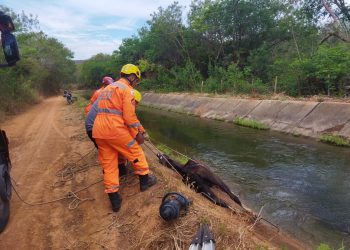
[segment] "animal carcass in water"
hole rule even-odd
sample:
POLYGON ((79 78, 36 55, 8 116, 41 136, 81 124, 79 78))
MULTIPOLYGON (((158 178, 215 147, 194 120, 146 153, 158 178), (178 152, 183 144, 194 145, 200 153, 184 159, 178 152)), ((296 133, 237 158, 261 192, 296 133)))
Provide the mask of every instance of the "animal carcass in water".
POLYGON ((242 204, 237 195, 233 194, 225 183, 217 176, 206 166, 190 159, 185 165, 181 165, 181 164, 173 160, 168 156, 164 154, 157 154, 159 159, 160 163, 172 169, 174 168, 182 177, 184 182, 190 184, 195 188, 196 192, 201 193, 207 198, 211 201, 220 206, 224 207, 228 207, 228 205, 214 194, 210 187, 217 186, 221 190, 229 195, 229 197, 242 207, 242 204))

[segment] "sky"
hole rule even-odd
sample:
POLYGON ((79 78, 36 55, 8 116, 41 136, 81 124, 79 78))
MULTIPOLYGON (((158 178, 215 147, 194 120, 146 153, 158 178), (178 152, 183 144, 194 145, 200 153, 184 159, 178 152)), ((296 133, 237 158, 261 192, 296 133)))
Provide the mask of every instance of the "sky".
MULTIPOLYGON (((156 12, 159 6, 166 7, 175 1, 173 0, 131 0, 127 1, 115 0, 1 0, 0 4, 10 8, 17 13, 23 12, 28 15, 31 14, 38 17, 40 29, 51 37, 57 38, 61 42, 74 53, 74 59, 81 60, 87 59, 99 53, 105 53, 110 54, 118 48, 124 38, 128 38, 137 33, 137 30, 146 25, 146 21, 150 19, 150 14, 156 12)), ((188 11, 191 0, 177 0, 179 4, 185 7, 184 12, 188 11)))

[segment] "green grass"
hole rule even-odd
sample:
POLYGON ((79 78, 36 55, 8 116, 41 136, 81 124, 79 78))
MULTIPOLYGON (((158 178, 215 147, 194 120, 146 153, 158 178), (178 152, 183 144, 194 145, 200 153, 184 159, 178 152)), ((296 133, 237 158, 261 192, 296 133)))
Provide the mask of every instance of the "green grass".
POLYGON ((219 235, 224 236, 225 236, 227 232, 227 228, 226 224, 223 223, 219 223, 219 229, 218 227, 219 235))
POLYGON ((268 126, 264 124, 254 120, 239 118, 241 117, 238 117, 234 119, 234 124, 238 125, 252 128, 262 130, 268 130, 269 128, 268 126))
POLYGON ((332 250, 331 247, 326 244, 322 243, 317 247, 317 250, 332 250))
POLYGON ((74 104, 81 110, 82 114, 82 118, 85 118, 85 113, 84 111, 86 106, 89 104, 90 100, 89 94, 86 92, 73 92, 73 96, 76 96, 77 98, 77 100, 74 104))
POLYGON ((340 247, 338 248, 333 248, 328 245, 329 244, 322 243, 318 246, 317 246, 316 250, 345 250, 345 246, 344 246, 343 242, 342 242, 340 247))
POLYGON ((336 135, 327 134, 323 135, 319 138, 321 142, 322 142, 338 146, 346 147, 350 147, 350 142, 345 138, 341 136, 337 135, 336 135))
POLYGON ((188 160, 189 159, 183 156, 179 155, 176 153, 172 151, 168 148, 165 146, 161 144, 158 144, 157 147, 161 152, 167 155, 177 161, 181 164, 183 165, 187 163, 188 160))
POLYGON ((208 217, 204 216, 202 217, 200 217, 199 220, 201 224, 210 224, 210 221, 208 217))

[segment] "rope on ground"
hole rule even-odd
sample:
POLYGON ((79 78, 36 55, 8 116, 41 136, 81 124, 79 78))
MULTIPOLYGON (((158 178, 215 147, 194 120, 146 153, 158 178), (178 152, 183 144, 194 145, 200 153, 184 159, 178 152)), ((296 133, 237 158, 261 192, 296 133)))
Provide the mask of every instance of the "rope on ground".
MULTIPOLYGON (((86 201, 91 201, 95 198, 81 198, 76 194, 93 186, 103 181, 99 180, 87 186, 82 188, 75 191, 69 191, 68 194, 62 197, 48 201, 42 202, 28 202, 24 200, 17 190, 13 184, 12 187, 19 199, 25 204, 31 206, 37 206, 44 205, 56 202, 67 199, 73 199, 69 204, 68 208, 71 210, 75 209, 82 203, 86 201)), ((90 167, 95 165, 82 164, 84 165, 78 165, 79 161, 80 162, 93 152, 95 151, 95 148, 89 151, 89 152, 82 156, 75 162, 66 164, 64 168, 58 171, 56 175, 61 177, 61 180, 54 183, 52 187, 58 187, 57 183, 61 186, 67 181, 73 179, 76 173, 84 172, 90 167)), ((17 185, 16 181, 12 178, 14 184, 17 185)))
POLYGON ((57 181, 52 184, 53 189, 54 188, 63 186, 66 182, 72 180, 75 176, 76 173, 79 173, 87 171, 90 167, 95 166, 97 166, 97 164, 86 164, 88 163, 79 164, 79 162, 80 162, 93 152, 95 151, 95 147, 93 149, 76 161, 74 162, 70 162, 64 165, 64 167, 58 171, 57 170, 56 176, 60 177, 60 180, 57 181))
POLYGON ((31 206, 37 206, 44 205, 56 202, 67 199, 74 199, 70 202, 69 206, 70 211, 71 210, 75 209, 82 203, 86 201, 90 201, 95 199, 93 198, 85 198, 83 199, 78 197, 77 194, 78 193, 89 188, 94 185, 98 184, 99 183, 103 181, 101 180, 99 180, 83 188, 79 189, 75 191, 70 191, 66 196, 48 201, 42 202, 29 202, 25 201, 14 186, 12 186, 13 189, 20 200, 25 204, 31 206))
MULTIPOLYGON (((91 201, 95 199, 93 198, 81 198, 76 194, 91 187, 103 181, 104 180, 97 180, 99 181, 94 182, 89 185, 75 191, 69 191, 67 195, 63 197, 48 201, 42 202, 29 202, 25 201, 19 193, 17 189, 13 186, 12 187, 19 199, 25 204, 31 206, 37 206, 44 205, 56 202, 67 199, 73 199, 70 203, 68 207, 71 211, 75 209, 82 203, 86 201, 91 201)), ((121 185, 121 189, 124 186, 129 186, 128 183, 127 177, 133 174, 133 172, 132 172, 120 178, 125 180, 125 185, 121 185)), ((15 181, 14 179, 14 183, 16 183, 15 181)))
POLYGON ((264 206, 262 206, 257 216, 255 221, 254 222, 248 229, 248 230, 252 230, 254 227, 262 217, 261 218, 261 214, 264 208, 264 206))

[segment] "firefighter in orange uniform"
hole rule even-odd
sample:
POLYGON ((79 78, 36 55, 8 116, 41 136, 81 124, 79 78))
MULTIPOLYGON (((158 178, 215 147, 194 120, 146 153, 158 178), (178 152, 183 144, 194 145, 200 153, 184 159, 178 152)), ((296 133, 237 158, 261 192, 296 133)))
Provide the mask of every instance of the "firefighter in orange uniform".
POLYGON ((121 154, 130 161, 134 169, 134 173, 139 176, 141 193, 157 182, 156 177, 149 174, 149 167, 142 149, 140 145, 145 141, 143 135, 145 131, 138 119, 135 113, 134 87, 141 81, 141 73, 137 66, 131 64, 127 64, 122 67, 119 80, 109 85, 101 91, 97 101, 97 115, 93 125, 93 136, 98 146, 98 155, 99 161, 103 168, 105 191, 108 195, 112 205, 112 210, 116 212, 120 210, 122 199, 119 193, 119 180, 118 159, 118 155, 121 154))
POLYGON ((93 104, 97 99, 102 89, 103 89, 108 85, 114 82, 113 78, 106 76, 105 76, 102 81, 102 87, 95 91, 92 96, 88 105, 85 109, 85 118, 89 112, 90 111, 93 104))

